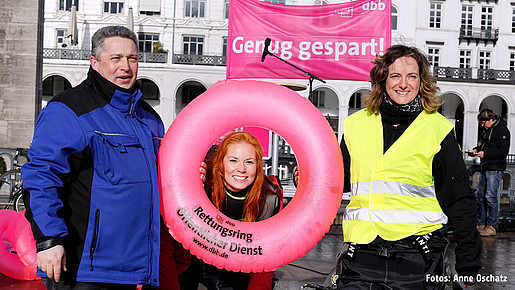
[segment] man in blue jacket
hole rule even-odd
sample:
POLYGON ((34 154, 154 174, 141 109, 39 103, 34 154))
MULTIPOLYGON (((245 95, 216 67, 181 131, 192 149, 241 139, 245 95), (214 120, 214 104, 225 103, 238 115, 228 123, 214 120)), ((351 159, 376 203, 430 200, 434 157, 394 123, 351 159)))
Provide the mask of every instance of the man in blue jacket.
POLYGON ((37 246, 38 273, 48 289, 135 289, 137 285, 158 285, 160 220, 157 167, 157 157, 160 141, 164 134, 163 124, 156 112, 141 98, 142 94, 136 83, 138 66, 138 39, 132 31, 122 26, 109 26, 99 30, 92 36, 92 55, 87 79, 77 86, 54 97, 42 111, 36 123, 34 137, 29 153, 30 160, 22 169, 26 217, 30 221, 37 246))
POLYGON ((478 120, 481 126, 485 129, 481 135, 479 145, 471 150, 470 155, 480 157, 481 159, 481 173, 476 191, 476 195, 478 203, 477 225, 480 236, 492 236, 496 235, 496 231, 498 216, 498 198, 497 192, 503 172, 506 168, 506 158, 509 152, 510 144, 510 132, 506 125, 506 122, 499 116, 489 109, 483 109, 478 115, 478 120))

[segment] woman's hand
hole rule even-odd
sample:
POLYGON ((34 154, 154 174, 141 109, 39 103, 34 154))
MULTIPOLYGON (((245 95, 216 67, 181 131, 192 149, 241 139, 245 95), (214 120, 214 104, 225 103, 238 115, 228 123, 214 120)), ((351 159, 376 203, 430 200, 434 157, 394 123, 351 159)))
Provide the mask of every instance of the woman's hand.
POLYGON ((299 178, 299 172, 298 167, 295 167, 294 172, 294 184, 296 188, 298 186, 299 178))
POLYGON ((201 162, 201 164, 199 170, 200 174, 200 178, 203 184, 206 180, 207 168, 207 166, 205 162, 201 162))

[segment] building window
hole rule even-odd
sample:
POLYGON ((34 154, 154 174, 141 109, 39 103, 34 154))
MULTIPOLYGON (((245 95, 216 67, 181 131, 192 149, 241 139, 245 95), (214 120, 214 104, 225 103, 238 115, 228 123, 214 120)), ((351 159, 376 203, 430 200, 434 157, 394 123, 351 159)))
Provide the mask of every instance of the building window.
POLYGON ((283 138, 279 136, 279 154, 282 155, 288 155, 293 154, 291 148, 284 138, 283 138))
POLYGON ((226 57, 227 55, 227 47, 228 39, 227 37, 223 37, 223 43, 222 52, 222 56, 226 57))
POLYGON ((515 52, 510 52, 509 65, 509 70, 510 70, 514 71, 515 69, 515 52))
POLYGON ((186 0, 185 5, 185 17, 189 17, 204 18, 205 16, 205 1, 190 0, 186 0))
POLYGON ((481 14, 481 30, 492 30, 493 22, 493 7, 482 7, 481 14))
POLYGON ((42 92, 44 96, 51 97, 56 95, 70 88, 71 88, 71 86, 70 82, 66 79, 62 77, 58 76, 50 76, 43 80, 43 92, 42 92))
POLYGON ((286 4, 285 1, 286 0, 265 0, 265 2, 273 3, 278 4, 286 4))
MULTIPOLYGON (((139 10, 140 15, 148 15, 146 16, 160 15, 161 7, 161 0, 139 0, 139 10)), ((123 2, 120 0, 118 0, 120 2, 123 2)), ((112 0, 113 1, 117 1, 117 0, 112 0)))
POLYGON ((432 28, 440 28, 441 26, 442 6, 442 4, 440 3, 430 3, 430 12, 429 27, 432 28))
POLYGON ((279 178, 280 180, 284 180, 288 178, 288 166, 284 164, 279 164, 278 168, 278 172, 279 178))
POLYGON ((161 15, 160 14, 160 12, 158 11, 140 11, 140 15, 153 16, 161 15))
POLYGON ((203 53, 203 45, 204 37, 194 36, 184 36, 183 39, 183 52, 184 54, 195 55, 202 55, 203 53))
POLYGON ((461 27, 464 31, 464 36, 472 36, 472 27, 473 21, 472 23, 473 17, 473 6, 467 5, 462 5, 461 22, 461 27))
POLYGON ((317 0, 312 4, 315 5, 328 5, 329 3, 328 1, 324 0, 317 0))
POLYGON ((312 96, 309 97, 309 99, 313 104, 314 106, 319 107, 324 107, 325 105, 325 91, 317 90, 316 90, 312 92, 312 96))
POLYGON ((392 30, 397 30, 398 14, 397 8, 396 7, 392 5, 391 10, 391 18, 392 30))
POLYGON ((203 86, 199 85, 183 85, 182 88, 181 101, 181 105, 184 106, 188 105, 188 104, 198 96, 206 91, 206 90, 203 86))
POLYGON ((79 0, 59 0, 59 10, 62 11, 70 11, 73 4, 74 5, 75 5, 78 12, 78 8, 79 0))
POLYGON ((354 109, 359 109, 361 108, 362 100, 361 102, 362 94, 361 92, 356 92, 354 93, 353 93, 349 101, 349 108, 354 109))
POLYGON ((460 50, 459 67, 462 68, 470 68, 471 66, 471 50, 460 50))
POLYGON ((123 12, 123 7, 124 3, 123 2, 119 2, 105 1, 104 4, 104 13, 117 14, 122 14, 123 12))
POLYGON ((512 31, 511 29, 512 33, 515 33, 515 8, 512 8, 512 31))
POLYGON ((479 69, 490 69, 490 55, 491 55, 490 51, 480 51, 479 54, 479 69))
POLYGON ((159 42, 159 34, 141 33, 138 34, 139 42, 139 51, 142 52, 154 52, 154 44, 159 42))
POLYGON ((139 79, 137 81, 143 94, 142 98, 146 100, 159 100, 160 98, 160 94, 159 89, 156 84, 152 81, 147 79, 139 79))
POLYGON ((440 48, 439 48, 432 47, 428 48, 428 56, 430 64, 434 67, 439 67, 439 58, 440 48))
POLYGON ((224 19, 228 19, 229 17, 229 0, 225 0, 224 3, 224 19))
POLYGON ((58 48, 65 47, 67 46, 65 42, 66 38, 66 34, 67 30, 63 29, 60 29, 56 30, 56 40, 57 46, 58 48))

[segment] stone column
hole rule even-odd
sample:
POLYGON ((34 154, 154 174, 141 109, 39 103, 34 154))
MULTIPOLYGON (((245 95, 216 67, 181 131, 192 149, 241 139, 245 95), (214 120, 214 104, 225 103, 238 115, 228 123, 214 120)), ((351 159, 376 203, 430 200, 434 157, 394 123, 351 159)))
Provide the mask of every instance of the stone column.
POLYGON ((0 2, 0 127, 0 148, 28 148, 32 139, 35 118, 39 110, 36 100, 41 91, 41 75, 42 61, 38 54, 41 49, 42 37, 38 37, 38 33, 42 31, 42 24, 40 28, 38 20, 43 11, 43 0, 25 0, 21 2, 17 0, 5 0, 0 2))
POLYGON ((463 146, 462 150, 465 151, 471 150, 473 148, 477 146, 478 131, 477 112, 478 111, 465 111, 464 114, 464 135, 463 146))
POLYGON ((507 126, 510 131, 511 138, 510 143, 510 148, 509 153, 512 154, 513 154, 514 150, 512 149, 515 148, 515 131, 512 129, 515 128, 515 112, 510 112, 508 115, 507 126))

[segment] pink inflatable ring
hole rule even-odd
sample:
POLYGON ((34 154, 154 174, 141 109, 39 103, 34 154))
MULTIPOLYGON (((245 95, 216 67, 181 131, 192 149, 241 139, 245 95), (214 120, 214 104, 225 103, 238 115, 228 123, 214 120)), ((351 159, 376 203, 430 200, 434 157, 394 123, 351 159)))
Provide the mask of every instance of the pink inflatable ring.
POLYGON ((335 134, 322 114, 306 99, 289 89, 276 84, 260 81, 243 81, 226 80, 217 83, 191 102, 177 117, 164 137, 159 154, 161 206, 161 212, 172 236, 195 255, 207 263, 232 271, 253 272, 272 271, 303 256, 321 240, 332 224, 340 204, 343 191, 343 161, 335 134), (243 126, 256 126, 272 130, 287 140, 295 152, 300 170, 300 183, 294 197, 286 208, 273 217, 259 222, 247 223, 233 220, 220 213, 208 199, 199 176, 199 166, 213 142, 225 132, 243 126))

